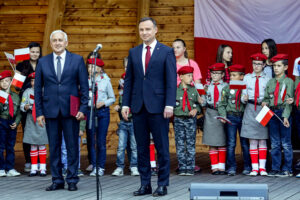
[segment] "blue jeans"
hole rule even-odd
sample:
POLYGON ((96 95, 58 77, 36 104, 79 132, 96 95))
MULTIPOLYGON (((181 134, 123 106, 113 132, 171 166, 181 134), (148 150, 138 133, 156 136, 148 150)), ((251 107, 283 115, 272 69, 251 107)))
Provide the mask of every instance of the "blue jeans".
POLYGON ((6 170, 8 171, 14 168, 15 162, 15 157, 14 148, 16 140, 16 134, 17 134, 16 130, 17 128, 13 130, 10 127, 10 125, 14 122, 11 120, 1 119, 0 117, 0 170, 6 170), (4 156, 4 151, 6 151, 6 159, 4 156))
MULTIPOLYGON (((67 157, 67 151, 65 141, 63 136, 62 138, 61 153, 61 161, 64 169, 67 169, 68 168, 67 157)), ((78 139, 79 147, 79 158, 78 169, 80 169, 80 150, 81 136, 79 136, 79 141, 78 139)))
MULTIPOLYGON (((272 170, 276 170, 280 171, 281 167, 282 151, 283 148, 284 156, 284 163, 282 167, 282 171, 287 171, 292 172, 293 151, 291 141, 291 129, 292 121, 290 116, 289 120, 290 126, 291 127, 287 128, 275 117, 277 116, 273 116, 269 122, 269 131, 271 144, 272 170)), ((283 120, 282 115, 283 110, 273 110, 273 112, 283 120)))
POLYGON ((128 139, 129 141, 131 153, 130 160, 130 167, 137 167, 137 148, 135 139, 133 126, 133 122, 126 122, 122 120, 121 120, 119 124, 118 133, 119 136, 119 140, 117 152, 117 159, 116 163, 117 167, 124 168, 125 152, 126 147, 127 149, 128 139))
MULTIPOLYGON (((90 119, 90 107, 88 108, 87 117, 86 127, 87 141, 87 146, 88 154, 89 164, 92 164, 95 168, 96 164, 96 159, 95 142, 96 141, 95 134, 95 122, 94 117, 93 117, 92 121, 93 121, 91 130, 89 127, 90 119)), ((94 116, 95 116, 96 115, 92 115, 94 116)))
POLYGON ((294 120, 298 123, 296 123, 297 133, 297 139, 300 140, 300 122, 299 124, 300 120, 300 109, 299 111, 296 107, 295 112, 295 119, 297 120, 294 120))
MULTIPOLYGON (((231 126, 230 124, 226 124, 227 144, 227 164, 228 171, 236 171, 237 166, 236 165, 235 153, 236 143, 237 132, 238 130, 239 134, 241 133, 242 119, 242 117, 235 116, 231 115, 226 116, 232 122, 231 126)), ((240 137, 240 142, 242 150, 244 163, 244 170, 248 170, 251 171, 251 161, 249 151, 249 142, 247 138, 240 137)))

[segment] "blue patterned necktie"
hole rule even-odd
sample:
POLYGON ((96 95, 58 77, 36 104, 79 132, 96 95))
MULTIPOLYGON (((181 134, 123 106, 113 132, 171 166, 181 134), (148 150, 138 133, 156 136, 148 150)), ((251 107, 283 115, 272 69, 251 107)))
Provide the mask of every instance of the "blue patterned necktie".
POLYGON ((59 82, 61 78, 61 60, 60 62, 61 56, 57 56, 57 77, 59 82))

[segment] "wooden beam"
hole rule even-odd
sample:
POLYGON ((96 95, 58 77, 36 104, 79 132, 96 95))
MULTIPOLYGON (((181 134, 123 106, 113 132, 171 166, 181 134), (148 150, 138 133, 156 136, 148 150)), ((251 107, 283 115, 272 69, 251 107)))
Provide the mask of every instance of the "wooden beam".
POLYGON ((52 31, 59 29, 61 29, 64 13, 65 12, 66 2, 68 0, 58 0, 60 1, 54 0, 49 0, 48 7, 47 17, 44 31, 43 44, 43 54, 45 55, 51 52, 50 42, 50 38, 49 38, 52 31))
POLYGON ((138 0, 137 15, 137 26, 136 37, 137 37, 136 41, 136 45, 140 44, 143 41, 140 39, 139 32, 138 28, 139 20, 144 17, 149 17, 150 9, 150 0, 138 0))

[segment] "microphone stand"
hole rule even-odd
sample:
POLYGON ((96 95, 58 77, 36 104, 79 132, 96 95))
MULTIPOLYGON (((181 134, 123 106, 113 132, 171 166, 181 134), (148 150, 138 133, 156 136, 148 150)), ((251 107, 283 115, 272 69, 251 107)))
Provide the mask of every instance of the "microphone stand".
MULTIPOLYGON (((98 54, 97 52, 93 52, 94 59, 94 63, 92 71, 91 80, 92 87, 91 89, 92 93, 91 102, 90 116, 89 123, 89 128, 92 132, 92 135, 97 132, 98 123, 96 113, 96 105, 97 99, 95 99, 95 103, 94 104, 95 92, 96 92, 95 89, 96 67, 96 59, 98 54), (95 123, 93 125, 93 121, 94 119, 95 123)), ((98 155, 98 146, 97 144, 98 136, 96 133, 96 140, 95 144, 96 152, 96 184, 97 200, 99 200, 99 187, 100 183, 99 180, 99 176, 98 155)), ((101 191, 101 195, 102 197, 102 193, 101 191)))

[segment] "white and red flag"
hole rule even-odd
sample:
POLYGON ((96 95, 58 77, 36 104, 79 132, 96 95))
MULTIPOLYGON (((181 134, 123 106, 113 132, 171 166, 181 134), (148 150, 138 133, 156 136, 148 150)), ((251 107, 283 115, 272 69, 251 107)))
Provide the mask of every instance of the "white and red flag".
POLYGON ((240 90, 245 89, 246 89, 246 85, 244 81, 235 80, 231 80, 229 84, 229 88, 232 89, 242 89, 240 90))
POLYGON ((280 94, 282 101, 283 103, 284 101, 286 96, 287 90, 286 89, 286 85, 284 82, 280 93, 280 94))
POLYGON ((266 126, 274 114, 275 113, 266 106, 265 105, 256 117, 255 119, 261 124, 264 126, 266 126))
POLYGON ((26 78, 26 76, 24 76, 18 73, 15 73, 15 74, 12 81, 11 85, 12 85, 18 88, 22 88, 24 82, 26 78))
POLYGON ((29 48, 23 48, 21 49, 15 49, 14 51, 15 61, 19 61, 28 60, 30 59, 30 52, 29 48))
POLYGON ((5 55, 8 60, 11 64, 16 64, 15 58, 12 54, 5 52, 4 53, 5 55))
POLYGON ((2 90, 0 90, 0 103, 4 104, 6 101, 8 97, 8 93, 2 90))
MULTIPOLYGON (((261 42, 266 39, 270 38, 274 39, 277 45, 277 51, 286 53, 289 57, 289 61, 294 62, 295 58, 299 57, 300 41, 299 29, 300 25, 299 15, 300 1, 298 0, 222 0, 194 0, 194 39, 195 59, 199 66, 202 72, 206 72, 207 68, 211 65, 216 62, 217 48, 222 44, 226 44, 231 46, 233 51, 233 63, 237 63, 246 67, 246 72, 252 72, 252 65, 250 56, 255 53, 261 52, 261 42)), ((292 67, 290 67, 287 74, 292 74, 292 67)), ((204 77, 207 74, 203 73, 204 77)))
POLYGON ((200 96, 201 95, 205 95, 206 94, 205 90, 203 86, 203 84, 199 83, 195 83, 195 85, 194 83, 195 87, 197 90, 200 96))

